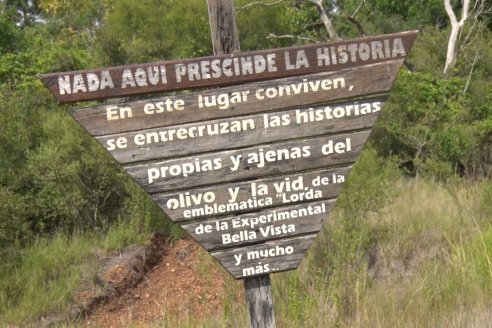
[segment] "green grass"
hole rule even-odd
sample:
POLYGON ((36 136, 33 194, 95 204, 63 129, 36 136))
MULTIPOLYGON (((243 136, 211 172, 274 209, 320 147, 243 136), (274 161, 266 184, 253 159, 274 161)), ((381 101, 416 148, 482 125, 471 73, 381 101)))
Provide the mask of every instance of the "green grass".
POLYGON ((346 230, 343 221, 344 209, 338 208, 333 216, 334 220, 327 225, 298 271, 274 276, 274 289, 278 322, 281 327, 415 327, 487 327, 492 320, 492 220, 483 196, 488 190, 489 184, 477 185, 464 182, 452 183, 445 186, 420 180, 398 179, 393 186, 396 197, 378 211, 372 212, 357 223, 353 232, 345 232, 345 237, 339 232, 346 230), (335 240, 339 246, 333 247, 335 240))
POLYGON ((475 186, 466 184, 443 187, 421 181, 405 182, 401 187, 404 191, 399 198, 384 211, 373 223, 384 225, 388 229, 386 237, 377 244, 379 248, 377 265, 382 274, 375 277, 370 292, 361 299, 361 310, 365 315, 365 322, 378 322, 380 327, 410 326, 439 327, 447 327, 453 322, 459 322, 473 313, 478 319, 482 316, 492 319, 491 313, 478 311, 490 306, 492 302, 491 294, 492 280, 487 260, 490 256, 492 248, 483 243, 488 241, 491 222, 479 201, 480 190, 475 186))
POLYGON ((20 325, 31 323, 48 316, 68 311, 74 291, 78 289, 83 283, 91 280, 94 276, 97 267, 90 264, 94 261, 97 244, 94 243, 94 238, 84 237, 78 237, 70 239, 62 236, 57 236, 49 240, 40 239, 31 246, 4 257, 0 269, 0 322, 4 323, 20 325))
POLYGON ((160 210, 143 192, 139 191, 134 194, 133 202, 129 203, 128 215, 115 223, 104 232, 79 234, 69 237, 59 234, 52 237, 38 237, 25 246, 15 245, 0 251, 0 327, 5 324, 16 325, 35 325, 42 318, 64 318, 71 309, 73 303, 73 297, 80 288, 85 285, 93 286, 100 259, 104 253, 121 250, 131 244, 144 244, 148 243, 153 233, 160 233, 174 239, 181 238, 184 234, 183 230, 177 225, 172 224, 170 220, 166 219, 160 210))
MULTIPOLYGON (((42 318, 59 318, 64 319, 73 305, 73 297, 80 288, 88 285, 93 287, 100 260, 106 252, 121 250, 130 244, 144 244, 149 242, 151 235, 147 228, 138 227, 139 220, 120 221, 103 234, 76 235, 70 238, 61 234, 51 237, 39 238, 26 247, 5 249, 1 251, 0 276, 0 328, 3 324, 18 325, 33 325, 42 318)), ((172 238, 177 238, 182 235, 182 230, 177 226, 169 224, 169 231, 168 235, 172 238)))

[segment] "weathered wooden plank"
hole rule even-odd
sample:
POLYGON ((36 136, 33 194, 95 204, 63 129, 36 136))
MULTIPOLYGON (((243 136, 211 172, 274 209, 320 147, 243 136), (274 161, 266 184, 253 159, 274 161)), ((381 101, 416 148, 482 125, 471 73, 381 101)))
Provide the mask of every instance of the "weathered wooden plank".
POLYGON ((211 35, 214 54, 219 55, 233 53, 240 51, 239 35, 236 23, 235 9, 233 1, 227 0, 207 0, 210 24, 211 28, 211 35))
POLYGON ((313 242, 316 235, 306 235, 292 238, 266 242, 262 244, 214 252, 211 253, 227 271, 237 279, 291 270, 296 269, 306 252, 313 242))
POLYGON ((172 220, 176 222, 223 216, 229 214, 238 214, 248 212, 252 212, 271 207, 291 205, 336 198, 349 174, 351 166, 333 169, 324 169, 305 172, 232 183, 220 183, 202 188, 194 188, 187 191, 151 195, 153 199, 172 220))
POLYGON ((208 153, 195 157, 188 157, 124 167, 126 171, 149 193, 175 190, 213 184, 219 181, 223 182, 244 180, 278 174, 338 165, 353 163, 371 131, 361 131, 346 134, 323 136, 310 139, 289 141, 215 153, 208 153))
POLYGON ((341 103, 269 113, 180 125, 105 136, 96 138, 111 154, 121 164, 126 164, 144 161, 169 158, 219 150, 249 146, 261 143, 265 143, 304 137, 309 137, 331 133, 338 133, 353 130, 371 128, 384 104, 385 96, 363 100, 354 100, 341 103))
POLYGON ((275 79, 290 76, 296 76, 325 71, 332 71, 395 59, 404 59, 414 42, 417 32, 412 31, 350 40, 334 41, 312 45, 248 52, 210 57, 130 65, 69 72, 44 74, 40 76, 45 85, 59 101, 65 103, 157 92, 216 86, 223 86, 255 81, 275 79))
POLYGON ((273 304, 273 299, 271 289, 270 275, 259 276, 245 279, 244 284, 246 295, 246 303, 247 301, 250 317, 250 324, 252 328, 275 328, 275 320, 273 304))
POLYGON ((299 235, 305 235, 319 232, 324 221, 330 212, 335 201, 335 199, 330 200, 305 203, 292 206, 277 207, 256 212, 219 219, 213 219, 181 225, 188 233, 208 251, 241 247, 252 244, 269 240, 273 240, 293 237, 299 235))
POLYGON ((90 134, 95 136, 189 123, 244 115, 330 102, 342 99, 381 93, 389 91, 403 62, 403 58, 389 62, 369 65, 358 68, 291 78, 273 81, 259 82, 251 84, 199 92, 185 95, 169 96, 140 101, 78 109, 72 112, 73 117, 90 134))

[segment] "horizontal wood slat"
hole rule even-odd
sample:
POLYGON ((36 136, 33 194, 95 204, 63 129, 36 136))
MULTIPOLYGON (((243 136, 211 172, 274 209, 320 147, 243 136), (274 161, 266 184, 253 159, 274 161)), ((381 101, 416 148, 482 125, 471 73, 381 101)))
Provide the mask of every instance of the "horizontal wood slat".
POLYGON ((185 230, 208 251, 240 247, 254 243, 283 238, 315 233, 319 232, 325 219, 327 218, 334 204, 335 200, 326 200, 328 201, 313 202, 283 207, 277 207, 256 212, 219 219, 213 219, 181 225, 185 230))
POLYGON ((125 167, 126 171, 149 193, 153 193, 213 184, 219 182, 237 181, 279 174, 339 165, 354 163, 368 136, 371 131, 362 131, 346 134, 327 136, 323 136, 310 139, 298 140, 227 151, 205 154, 195 157, 189 157, 125 167))
POLYGON ((40 76, 44 84, 60 102, 65 103, 158 92, 217 86, 222 86, 262 80, 270 80, 282 77, 304 75, 324 71, 331 71, 401 58, 405 58, 417 35, 415 31, 348 40, 334 41, 310 45, 239 53, 226 55, 120 66, 79 71, 44 74, 40 76))
POLYGON ((214 185, 201 188, 194 188, 184 191, 151 195, 153 199, 173 221, 178 222, 235 214, 253 212, 270 207, 292 205, 310 201, 331 199, 336 198, 348 176, 352 166, 338 168, 315 170, 307 172, 287 174, 278 176, 232 183, 218 183, 214 185), (287 192, 287 184, 291 190, 287 192), (298 188, 295 186, 303 186, 298 188))
POLYGON ((231 275, 237 279, 265 274, 276 273, 296 269, 304 257, 306 252, 313 242, 316 236, 317 235, 309 235, 280 240, 271 241, 257 245, 250 246, 222 251, 211 252, 211 255, 217 259, 231 275))
POLYGON ((111 154, 120 164, 124 164, 183 156, 187 155, 220 150, 250 146, 260 143, 274 142, 296 138, 302 138, 368 128, 373 126, 384 103, 385 97, 380 97, 364 100, 349 101, 341 103, 269 113, 180 125, 100 137, 95 137, 111 154))
POLYGON ((98 136, 195 122, 254 114, 330 102, 346 98, 350 98, 373 94, 383 93, 389 91, 403 62, 403 58, 389 62, 365 66, 359 68, 284 79, 276 81, 270 81, 200 92, 186 95, 170 96, 146 100, 78 109, 72 112, 73 117, 91 135, 98 136), (215 106, 206 107, 204 98, 217 101, 215 106), (286 87, 291 91, 278 89, 286 87))

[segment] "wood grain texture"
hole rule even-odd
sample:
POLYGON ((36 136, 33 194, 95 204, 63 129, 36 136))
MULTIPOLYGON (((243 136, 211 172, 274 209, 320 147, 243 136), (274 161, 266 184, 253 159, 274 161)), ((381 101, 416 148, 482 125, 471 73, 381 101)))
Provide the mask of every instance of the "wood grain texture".
POLYGON ((337 177, 346 181, 352 166, 337 168, 316 170, 300 173, 286 174, 278 176, 232 183, 218 183, 214 185, 201 188, 193 188, 187 191, 151 195, 153 199, 173 221, 178 222, 207 218, 217 218, 221 216, 241 213, 252 212, 271 207, 291 205, 318 200, 334 199, 343 187, 343 182, 336 182, 337 177), (287 181, 302 181, 304 188, 319 190, 322 195, 318 198, 307 198, 285 203, 281 197, 277 197, 275 186, 287 181), (213 205, 205 202, 193 203, 191 198, 198 199, 208 192, 214 195, 214 203, 220 211, 208 214, 204 209, 205 205, 213 205), (246 206, 249 199, 257 199, 257 206, 246 206), (237 191, 235 200, 231 202, 231 194, 228 190, 237 191), (177 199, 184 205, 182 206, 168 206, 168 202, 173 205, 177 199), (270 204, 265 204, 264 200, 268 198, 272 199, 270 204), (260 190, 268 190, 267 194, 261 194, 260 190), (260 205, 259 200, 263 200, 260 205))
POLYGON ((403 58, 393 61, 365 66, 358 68, 271 81, 261 82, 177 96, 169 96, 140 101, 78 109, 71 113, 75 120, 92 136, 98 136, 181 124, 253 114, 330 102, 342 99, 387 92, 391 87, 403 62, 403 58), (217 97, 237 94, 241 95, 246 92, 250 92, 246 95, 246 101, 231 103, 228 108, 222 109, 217 106, 208 108, 204 107, 200 108, 199 97, 217 97), (264 96, 264 90, 271 89, 273 90, 283 86, 302 87, 296 95, 292 88, 291 95, 287 95, 271 98, 258 99, 255 93, 260 92, 264 96), (316 92, 304 92, 303 84, 304 80, 315 84, 319 81, 330 81, 335 82, 331 90, 324 90, 318 85, 316 92), (131 110, 131 116, 123 119, 108 120, 108 109, 116 112, 123 111, 131 110), (184 109, 168 111, 164 103, 174 104, 178 101, 182 101, 184 109), (344 87, 340 87, 339 79, 343 79, 344 87), (155 114, 145 114, 145 107, 150 112, 155 114), (160 113, 158 106, 165 109, 160 113))
POLYGON ((312 202, 289 206, 279 207, 263 210, 262 211, 218 219, 205 220, 182 225, 182 226, 190 235, 208 251, 241 247, 251 244, 272 240, 280 239, 319 232, 325 219, 327 218, 336 200, 326 200, 328 201, 312 202))
POLYGON ((217 259, 222 266, 237 279, 281 272, 295 269, 298 267, 306 252, 315 239, 316 235, 307 235, 292 238, 266 242, 261 244, 214 252, 210 252, 212 256, 217 259), (241 255, 241 263, 237 265, 237 258, 241 255))
POLYGON ((111 147, 110 153, 120 164, 124 164, 189 155, 218 150, 250 146, 260 143, 265 143, 298 138, 311 137, 331 133, 337 133, 360 129, 372 128, 384 103, 385 97, 365 99, 305 108, 301 108, 284 111, 201 122, 154 129, 144 130, 100 137, 96 137, 103 147, 107 148, 111 147), (115 147, 116 140, 122 139, 126 140, 124 148, 115 147), (335 117, 332 112, 341 113, 342 111, 350 115, 335 117), (364 108, 367 112, 357 115, 354 110, 355 106, 360 114, 360 108, 364 108))
POLYGON ((368 136, 371 131, 360 131, 351 133, 318 137, 309 139, 289 141, 215 153, 208 153, 195 157, 188 157, 124 167, 127 171, 143 189, 150 193, 154 193, 214 184, 219 181, 224 182, 245 180, 279 174, 339 165, 350 164, 355 161, 368 136), (262 164, 261 159, 256 163, 252 163, 257 154, 260 159, 262 153, 266 156, 272 155, 276 160, 262 164), (326 154, 337 145, 341 145, 347 150, 336 153, 326 154), (204 163, 214 168, 204 171, 204 163), (201 168, 199 173, 197 167, 201 168))
POLYGON ((235 10, 233 1, 229 0, 228 1, 222 0, 207 0, 209 16, 209 20, 211 28, 211 35, 214 54, 219 55, 233 53, 240 51, 239 35, 236 22, 235 10))
POLYGON ((44 74, 40 76, 43 83, 61 103, 65 103, 158 92, 217 86, 223 86, 255 81, 268 80, 291 76, 296 76, 328 71, 332 71, 396 59, 404 59, 414 42, 417 32, 412 31, 350 40, 335 41, 305 46, 266 50, 174 61, 166 61, 69 72, 44 74), (255 58, 255 66, 258 58, 263 58, 264 62, 269 55, 273 60, 275 68, 263 70, 255 69, 253 73, 243 71, 235 72, 234 65, 234 59, 240 62, 242 58, 255 58), (333 61, 320 63, 317 53, 318 49, 327 50, 339 59, 333 61), (202 74, 198 76, 192 74, 181 77, 176 67, 190 67, 191 64, 195 70, 200 70, 202 74), (301 52, 310 65, 298 67, 294 64, 301 52), (398 40, 402 43, 403 52, 394 52, 394 43, 398 40), (132 85, 126 84, 125 73, 137 82, 132 85), (111 80, 111 84, 106 83, 107 87, 102 88, 102 78, 105 73, 107 81, 111 80), (351 45, 355 48, 364 50, 353 55, 353 51, 347 50, 351 45), (221 67, 220 74, 214 74, 213 66, 221 67), (372 48, 375 43, 385 48, 380 50, 372 48), (65 90, 61 81, 70 86, 76 85, 65 90), (203 73, 204 68, 209 71, 207 75, 203 73), (369 50, 365 49, 369 43, 369 50), (96 78, 100 81, 95 83, 96 78))
POLYGON ((250 316, 250 326, 253 328, 275 328, 275 320, 270 278, 270 275, 263 275, 252 278, 246 278, 244 281, 245 292, 250 316))

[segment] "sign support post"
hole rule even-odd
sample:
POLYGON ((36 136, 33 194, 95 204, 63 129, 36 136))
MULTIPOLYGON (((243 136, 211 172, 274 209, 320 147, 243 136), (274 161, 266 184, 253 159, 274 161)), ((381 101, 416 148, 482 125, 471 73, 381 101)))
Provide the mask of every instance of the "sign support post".
MULTIPOLYGON (((236 22, 234 5, 233 0, 207 0, 212 41, 214 53, 216 55, 235 53, 240 51, 239 35, 236 22)), ((247 303, 250 319, 250 324, 252 328, 275 328, 275 321, 270 276, 267 274, 244 279, 244 285, 247 303)))
POLYGON ((236 22, 234 5, 232 0, 207 0, 208 6, 210 27, 211 29, 211 36, 214 53, 216 55, 228 54, 238 52, 240 51, 239 35, 236 22))
POLYGON ((275 320, 273 304, 273 299, 271 289, 270 277, 268 274, 244 279, 244 284, 246 295, 246 299, 250 317, 250 323, 252 328, 275 328, 275 320))

